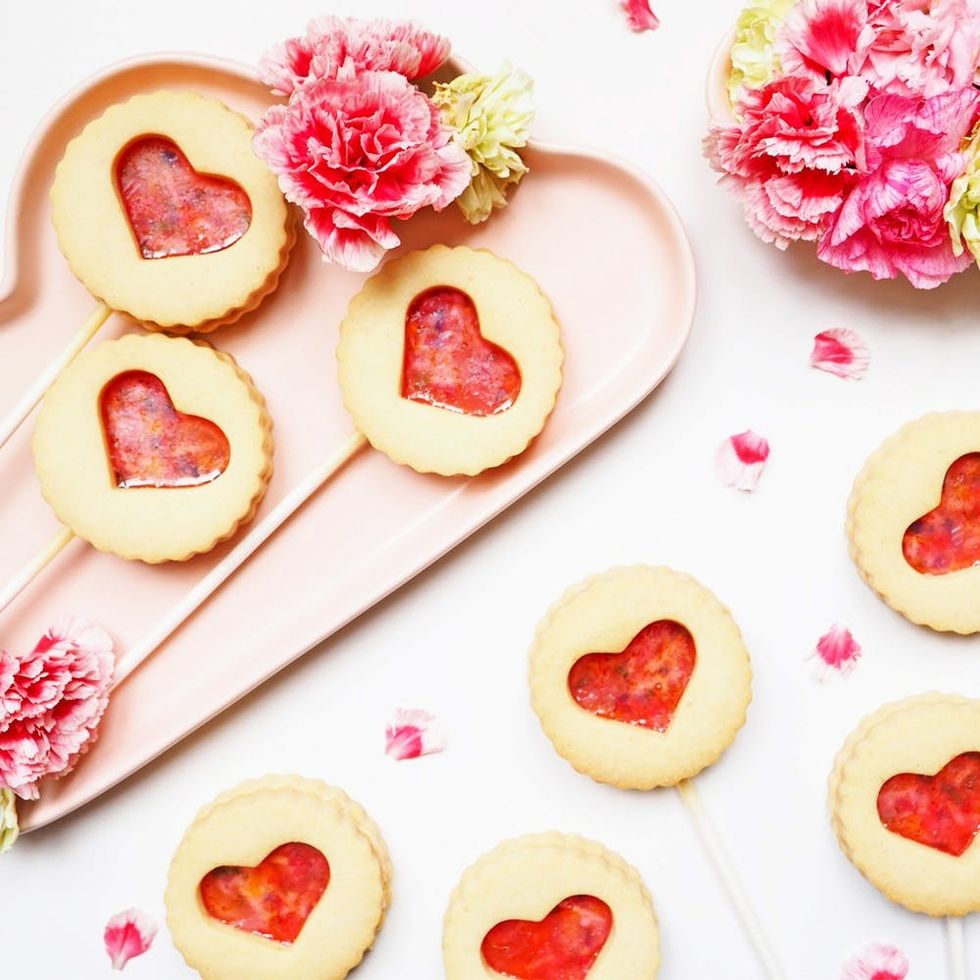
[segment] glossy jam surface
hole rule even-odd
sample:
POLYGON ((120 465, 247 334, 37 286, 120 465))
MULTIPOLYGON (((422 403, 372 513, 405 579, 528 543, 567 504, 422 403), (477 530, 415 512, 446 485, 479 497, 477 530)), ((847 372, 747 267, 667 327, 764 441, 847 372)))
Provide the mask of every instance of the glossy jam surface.
POLYGON ((317 848, 304 843, 290 842, 277 847, 256 867, 221 866, 210 871, 200 882, 200 897, 205 909, 210 916, 235 928, 283 943, 293 943, 299 935, 307 919, 325 892, 330 880, 329 862, 317 848))
POLYGON ((143 258, 150 259, 215 252, 229 247, 241 238, 249 228, 252 216, 250 198, 236 182, 219 177, 196 172, 177 145, 171 140, 157 136, 148 136, 131 143, 120 155, 116 164, 117 187, 143 258))
POLYGON ((940 575, 970 567, 980 562, 980 453, 970 453, 959 458, 948 469, 944 479, 940 502, 936 508, 913 522, 903 536, 903 553, 909 565, 921 574, 940 575))
POLYGON ((401 397, 448 410, 475 416, 488 416, 504 412, 514 404, 521 389, 521 375, 517 364, 509 352, 483 338, 476 308, 470 296, 455 287, 439 286, 421 293, 413 300, 406 316, 401 397))
POLYGON ((230 459, 230 445, 223 431, 211 421, 196 416, 186 415, 176 409, 163 382, 156 375, 143 371, 127 371, 107 382, 101 394, 101 413, 109 460, 116 485, 121 488, 148 487, 190 487, 214 481, 226 470, 230 459))
POLYGON ((647 624, 620 653, 590 653, 577 660, 568 674, 569 690, 574 700, 584 709, 598 716, 663 732, 667 730, 692 674, 696 660, 695 643, 689 631, 676 621, 662 620, 647 624))
POLYGON ((606 903, 594 896, 578 895, 564 899, 542 921, 508 920, 497 924, 486 935, 481 946, 484 962, 496 973, 519 980, 585 980, 608 938, 613 926, 613 913, 606 903))
POLYGON ((878 794, 877 807, 880 820, 887 829, 906 838, 955 856, 961 855, 969 848, 980 829, 980 752, 966 752, 952 759, 940 772, 933 776, 905 773, 893 776, 884 783, 878 794))

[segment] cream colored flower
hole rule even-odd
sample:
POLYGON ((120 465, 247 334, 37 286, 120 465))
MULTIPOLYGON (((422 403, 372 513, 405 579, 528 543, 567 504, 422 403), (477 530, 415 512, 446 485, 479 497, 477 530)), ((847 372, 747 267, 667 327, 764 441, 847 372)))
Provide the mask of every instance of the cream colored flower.
POLYGON ((0 789, 0 855, 12 848, 19 835, 19 826, 16 807, 16 798, 10 789, 0 789))
POLYGON ((496 75, 463 74, 449 83, 436 86, 433 100, 441 110, 443 122, 454 130, 457 142, 464 148, 471 160, 472 183, 456 200, 467 221, 475 224, 486 220, 494 208, 505 206, 507 186, 517 184, 528 170, 518 150, 526 145, 534 112, 532 97, 533 82, 527 74, 505 63, 496 75))
POLYGON ((954 255, 962 255, 965 245, 980 264, 980 124, 965 142, 963 148, 969 159, 965 172, 952 183, 949 201, 945 207, 944 214, 949 226, 954 255))
POLYGON ((735 40, 731 52, 731 70, 728 81, 729 94, 734 104, 743 88, 759 88, 771 80, 781 70, 774 44, 777 31, 797 0, 757 0, 744 9, 737 23, 735 40))

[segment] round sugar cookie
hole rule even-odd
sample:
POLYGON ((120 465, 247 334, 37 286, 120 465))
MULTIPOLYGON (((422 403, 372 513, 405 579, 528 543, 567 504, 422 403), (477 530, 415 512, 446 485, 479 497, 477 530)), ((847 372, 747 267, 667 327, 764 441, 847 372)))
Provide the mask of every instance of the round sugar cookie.
POLYGON ((68 144, 51 189, 52 217, 60 247, 75 275, 95 297, 151 327, 174 333, 209 331, 256 307, 276 286, 294 238, 289 212, 275 176, 252 151, 253 129, 248 119, 219 102, 188 92, 159 91, 111 106, 68 144))
POLYGON ((463 875, 451 898, 444 922, 443 953, 447 980, 495 980, 502 976, 544 976, 539 970, 547 963, 554 977, 585 977, 589 980, 654 980, 660 965, 659 930, 652 900, 637 871, 616 854, 597 843, 572 835, 548 833, 506 841, 474 863, 463 875), (532 964, 537 972, 526 972, 532 964))
POLYGON ((224 793, 202 809, 180 843, 171 863, 165 898, 168 925, 174 942, 190 967, 209 980, 281 980, 342 980, 358 965, 380 929, 390 900, 391 864, 381 833, 362 807, 338 789, 319 781, 295 776, 270 776, 247 782, 224 793))
POLYGON ((559 753, 578 770, 597 780, 631 790, 673 785, 696 774, 720 758, 744 723, 751 696, 751 665, 739 630, 726 607, 707 589, 691 577, 668 568, 637 565, 599 574, 571 588, 539 625, 530 654, 531 700, 544 730, 559 753))
POLYGON ((847 529, 851 555, 865 581, 892 607, 913 622, 937 630, 967 634, 980 631, 980 412, 948 412, 928 415, 903 427, 871 455, 854 484, 848 507, 847 529))
POLYGON ((864 719, 839 752, 829 783, 829 802, 833 825, 843 852, 872 883, 892 900, 912 910, 936 916, 961 915, 980 910, 980 845, 975 842, 980 823, 980 702, 956 695, 932 693, 888 704, 864 719))
POLYGON ((272 475, 272 424, 262 397, 247 374, 229 356, 204 343, 158 334, 129 334, 85 352, 66 368, 46 395, 37 420, 32 449, 41 492, 61 522, 99 550, 150 563, 186 559, 210 549, 254 516, 272 475))
POLYGON ((341 327, 338 351, 339 381, 345 406, 368 441, 392 459, 422 472, 474 475, 522 453, 542 429, 553 408, 561 384, 563 356, 560 329, 549 300, 526 272, 487 251, 437 246, 388 261, 352 301, 341 327))

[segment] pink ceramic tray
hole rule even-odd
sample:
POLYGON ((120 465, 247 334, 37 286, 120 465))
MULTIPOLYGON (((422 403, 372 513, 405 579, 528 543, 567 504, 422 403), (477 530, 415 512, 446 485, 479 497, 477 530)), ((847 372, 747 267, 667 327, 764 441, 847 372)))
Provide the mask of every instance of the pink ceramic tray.
MULTIPOLYGON (((693 317, 695 286, 692 254, 677 215, 657 187, 640 172, 592 153, 536 144, 526 154, 531 171, 509 207, 480 228, 467 227, 451 209, 441 215, 426 214, 399 228, 406 249, 440 242, 488 247, 530 271, 553 299, 564 329, 567 354, 565 383, 555 415, 529 452, 502 469, 475 479, 424 478, 369 449, 360 454, 151 658, 114 696, 97 743, 72 776, 44 787, 41 802, 23 811, 25 829, 38 828, 68 813, 122 780, 418 573, 582 450, 646 396, 668 372, 684 345, 693 317)), ((181 55, 143 58, 116 66, 81 86, 47 118, 26 154, 12 194, 0 291, 0 414, 5 412, 95 305, 67 268, 50 227, 47 191, 67 140, 105 107, 138 92, 162 88, 195 90, 219 98, 255 119, 270 99, 249 68, 228 62, 181 55)), ((338 399, 334 358, 337 324, 364 277, 324 266, 304 233, 277 292, 254 313, 209 338, 235 355, 264 392, 276 425, 276 473, 261 516, 353 429, 338 399)), ((137 640, 226 550, 184 564, 152 567, 122 561, 75 541, 0 620, 0 638, 7 649, 25 649, 59 612, 76 612, 107 625, 121 650, 137 640)), ((50 538, 58 526, 38 492, 29 455, 30 422, 0 455, 0 581, 5 581, 50 538)), ((116 314, 99 335, 105 339, 135 326, 116 314)))

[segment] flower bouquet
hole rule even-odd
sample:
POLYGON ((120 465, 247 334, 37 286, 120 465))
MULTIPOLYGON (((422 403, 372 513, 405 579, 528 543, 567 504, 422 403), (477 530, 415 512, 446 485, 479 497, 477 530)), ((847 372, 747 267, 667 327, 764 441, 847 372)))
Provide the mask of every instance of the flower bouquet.
POLYGON ((391 219, 407 219, 424 207, 441 210, 455 200, 467 221, 478 224, 506 202, 506 188, 519 182, 527 170, 517 150, 526 145, 532 116, 531 79, 506 64, 497 75, 462 74, 446 84, 435 84, 431 97, 414 83, 438 70, 450 56, 450 40, 405 22, 365 21, 325 16, 311 22, 305 35, 278 44, 261 59, 260 76, 275 94, 286 97, 286 103, 272 106, 259 123, 254 150, 278 177, 284 196, 303 210, 305 227, 321 248, 324 259, 358 271, 372 271, 386 251, 400 245, 391 219))
POLYGON ((782 249, 797 240, 815 241, 819 259, 846 272, 869 272, 876 280, 903 276, 917 288, 935 288, 980 259, 980 93, 974 83, 980 61, 980 2, 976 0, 756 0, 740 17, 732 50, 728 85, 733 114, 731 123, 714 122, 705 141, 705 153, 721 180, 741 201, 748 224, 761 239, 782 249))

